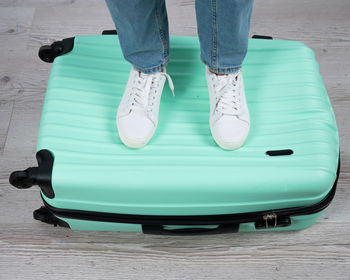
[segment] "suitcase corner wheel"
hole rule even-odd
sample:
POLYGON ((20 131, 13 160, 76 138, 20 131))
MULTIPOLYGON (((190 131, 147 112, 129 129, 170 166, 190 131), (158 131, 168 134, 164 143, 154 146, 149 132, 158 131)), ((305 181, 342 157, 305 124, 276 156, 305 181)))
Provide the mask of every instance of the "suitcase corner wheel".
POLYGON ((39 58, 43 61, 48 63, 52 63, 53 62, 55 58, 59 56, 69 52, 73 49, 74 43, 74 37, 69 37, 71 38, 67 38, 60 41, 56 41, 50 45, 45 45, 40 47, 38 54, 39 58))
POLYGON ((36 153, 36 157, 38 162, 38 167, 30 167, 25 170, 21 171, 15 171, 10 174, 9 181, 10 184, 19 189, 26 189, 31 187, 34 185, 39 185, 43 193, 49 198, 54 198, 55 195, 51 184, 51 180, 54 158, 50 151, 46 150, 41 150, 36 153))
POLYGON ((41 206, 41 207, 33 212, 33 217, 34 219, 45 223, 54 225, 54 227, 58 227, 57 226, 69 228, 69 224, 62 220, 58 218, 48 210, 45 206, 41 206))

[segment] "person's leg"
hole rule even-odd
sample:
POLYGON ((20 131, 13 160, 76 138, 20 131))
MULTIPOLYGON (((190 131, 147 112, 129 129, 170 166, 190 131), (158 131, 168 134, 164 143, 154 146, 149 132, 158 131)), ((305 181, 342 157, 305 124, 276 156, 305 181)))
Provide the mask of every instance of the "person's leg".
POLYGON ((165 66, 167 65, 169 58, 169 39, 168 24, 165 0, 105 0, 108 6, 116 27, 121 48, 125 59, 132 64, 127 83, 117 111, 116 121, 119 135, 122 142, 129 147, 136 148, 140 148, 147 144, 152 137, 156 129, 158 121, 158 113, 161 96, 166 79, 168 79, 171 90, 174 90, 173 84, 170 77, 166 72, 165 66))
POLYGON ((250 120, 248 108, 246 100, 242 73, 240 69, 247 52, 251 13, 252 13, 253 0, 196 0, 196 13, 199 39, 201 50, 200 59, 205 64, 207 85, 209 93, 210 109, 209 121, 211 133, 216 143, 222 148, 231 150, 239 148, 244 142, 248 135, 250 127, 250 120))
POLYGON ((253 4, 253 0, 196 0, 195 4, 197 23, 197 29, 200 42, 201 50, 200 60, 208 66, 210 70, 216 73, 228 73, 235 72, 240 69, 243 61, 246 55, 247 50, 251 16, 253 4))
POLYGON ((157 72, 167 65, 169 58, 169 40, 168 21, 165 0, 106 0, 106 2, 117 30, 119 41, 125 59, 129 62, 139 71, 146 73, 152 73, 157 72))

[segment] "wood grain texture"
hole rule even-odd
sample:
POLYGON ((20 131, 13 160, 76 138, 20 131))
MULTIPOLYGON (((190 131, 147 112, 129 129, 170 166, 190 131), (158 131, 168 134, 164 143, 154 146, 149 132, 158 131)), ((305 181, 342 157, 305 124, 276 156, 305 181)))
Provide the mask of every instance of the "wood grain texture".
MULTIPOLYGON (((315 225, 308 229, 298 232, 230 234, 214 236, 180 237, 154 236, 132 233, 100 232, 75 232, 62 228, 55 228, 32 219, 32 211, 41 206, 38 187, 20 191, 9 186, 8 177, 11 172, 36 165, 35 152, 41 113, 47 81, 51 66, 40 61, 37 57, 38 47, 56 40, 80 34, 98 34, 104 29, 113 29, 114 26, 103 0, 3 0, 0 4, 0 250, 0 279, 224 279, 350 279, 350 128, 349 123, 350 93, 350 2, 346 0, 298 0, 255 0, 250 34, 262 34, 271 35, 278 39, 290 39, 304 42, 314 50, 336 116, 340 137, 342 167, 336 195, 332 203, 315 225)), ((167 0, 170 35, 197 35, 194 0, 167 0)))
POLYGON ((7 136, 9 125, 11 119, 13 108, 13 103, 15 102, 9 101, 1 101, 0 99, 0 155, 2 154, 7 136))
POLYGON ((203 236, 199 238, 183 237, 168 237, 148 236, 141 234, 125 234, 105 232, 74 232, 63 229, 48 228, 40 224, 36 225, 25 224, 16 226, 10 225, 1 234, 0 254, 7 257, 0 262, 5 268, 4 280, 15 275, 21 279, 32 279, 31 276, 27 277, 23 271, 30 271, 35 277, 49 279, 67 279, 79 279, 83 274, 85 279, 235 279, 239 278, 254 279, 285 279, 287 274, 289 279, 346 279, 346 270, 350 263, 349 253, 350 249, 347 243, 340 240, 346 240, 350 225, 319 223, 307 231, 280 233, 262 234, 258 233, 212 236, 203 236), (21 271, 16 268, 17 263, 21 263, 21 271), (35 237, 28 233, 35 231, 35 237), (339 232, 340 225, 344 230, 339 232))
POLYGON ((22 156, 32 154, 34 154, 36 150, 37 136, 38 136, 40 119, 43 102, 43 100, 32 100, 24 101, 20 100, 16 100, 14 105, 12 117, 3 153, 3 155, 12 155, 20 152, 22 156), (33 127, 33 123, 38 124, 33 127))

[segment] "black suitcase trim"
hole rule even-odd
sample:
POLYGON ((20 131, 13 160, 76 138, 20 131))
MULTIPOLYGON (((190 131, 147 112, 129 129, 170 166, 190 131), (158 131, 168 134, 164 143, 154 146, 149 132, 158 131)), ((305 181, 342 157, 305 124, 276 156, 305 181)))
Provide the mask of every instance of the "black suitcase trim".
POLYGON ((41 194, 45 207, 50 212, 56 216, 64 218, 105 222, 123 223, 136 224, 141 224, 145 230, 147 229, 153 233, 158 230, 164 231, 163 225, 190 225, 195 226, 206 225, 218 225, 217 230, 224 227, 224 225, 231 225, 230 231, 240 223, 255 222, 255 228, 260 229, 289 226, 291 224, 290 217, 295 216, 314 214, 323 210, 330 204, 334 197, 340 172, 340 159, 339 157, 336 179, 329 193, 319 202, 310 206, 306 206, 286 208, 237 214, 181 216, 142 215, 126 214, 120 214, 101 212, 80 210, 56 208, 47 203, 41 194))
POLYGON ((251 37, 254 39, 264 39, 271 40, 274 38, 272 36, 262 35, 260 35, 256 34, 251 37))

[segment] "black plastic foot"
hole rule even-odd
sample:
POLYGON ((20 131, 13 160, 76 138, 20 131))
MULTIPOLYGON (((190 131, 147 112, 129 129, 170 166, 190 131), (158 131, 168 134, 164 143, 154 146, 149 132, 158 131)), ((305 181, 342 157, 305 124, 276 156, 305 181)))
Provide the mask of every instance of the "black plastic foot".
POLYGON ((52 63, 56 57, 65 54, 69 52, 73 49, 74 45, 74 37, 70 37, 72 38, 68 38, 61 40, 63 41, 57 41, 53 43, 50 45, 45 45, 41 47, 40 48, 38 54, 40 59, 45 62, 52 63))
POLYGON ((45 223, 54 225, 55 227, 58 226, 65 227, 69 228, 69 224, 62 220, 58 218, 54 215, 44 206, 41 207, 33 212, 33 217, 34 219, 45 223))

